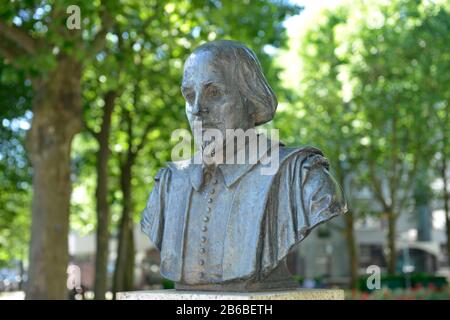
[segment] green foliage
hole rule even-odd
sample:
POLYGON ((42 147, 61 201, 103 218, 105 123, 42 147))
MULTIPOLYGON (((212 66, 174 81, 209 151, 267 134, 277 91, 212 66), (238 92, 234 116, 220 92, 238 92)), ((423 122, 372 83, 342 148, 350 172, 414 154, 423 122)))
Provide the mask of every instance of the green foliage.
POLYGON ((10 265, 16 259, 22 259, 26 256, 29 237, 30 216, 29 211, 31 204, 31 172, 24 148, 25 129, 27 128, 30 114, 25 112, 30 108, 29 104, 32 94, 30 87, 25 80, 24 74, 14 70, 0 61, 0 77, 2 85, 0 89, 0 100, 3 104, 0 110, 0 223, 0 266, 10 265))
MULTIPOLYGON (((325 282, 322 276, 317 276, 312 279, 309 280, 313 280, 314 284, 315 287, 318 288, 324 285, 324 281, 325 282)), ((299 285, 300 286, 304 286, 305 279, 306 278, 298 275, 293 275, 292 277, 294 281, 296 281, 299 285)))
POLYGON ((385 288, 371 292, 370 294, 366 292, 346 292, 346 300, 448 300, 450 296, 450 287, 448 286, 441 289, 437 289, 433 286, 428 287, 419 287, 411 289, 403 289, 399 288, 390 290, 392 289, 385 288))
POLYGON ((163 289, 174 289, 175 287, 175 283, 172 281, 165 279, 163 279, 162 282, 163 289))
MULTIPOLYGON (((400 275, 385 275, 381 276, 381 287, 392 289, 407 288, 408 286, 412 288, 425 287, 432 287, 438 289, 442 289, 447 288, 448 284, 446 277, 442 276, 436 276, 428 274, 411 274, 407 275, 404 274, 400 275)), ((358 289, 363 292, 367 292, 376 291, 376 289, 371 290, 367 288, 367 282, 368 276, 358 278, 358 289)))
MULTIPOLYGON (((298 80, 289 84, 295 91, 276 119, 288 143, 313 144, 323 149, 335 168, 339 180, 352 173, 352 189, 358 190, 365 185, 370 187, 381 211, 402 212, 411 202, 411 188, 421 166, 428 166, 431 159, 437 152, 437 146, 442 144, 444 133, 448 136, 450 126, 448 121, 448 95, 450 91, 448 44, 450 40, 450 12, 447 2, 438 3, 399 0, 395 1, 374 1, 369 5, 363 1, 351 1, 332 9, 323 9, 298 38, 291 39, 291 47, 298 48, 299 61, 295 64, 289 60, 289 69, 297 68, 298 80), (405 191, 400 196, 398 190, 405 191)), ((353 203, 356 209, 369 210, 364 203, 353 203)))

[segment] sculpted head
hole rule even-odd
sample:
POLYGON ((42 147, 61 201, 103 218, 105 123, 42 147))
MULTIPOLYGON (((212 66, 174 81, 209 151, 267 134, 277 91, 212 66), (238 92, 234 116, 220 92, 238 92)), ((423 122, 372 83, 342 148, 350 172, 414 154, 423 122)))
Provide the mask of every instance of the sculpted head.
POLYGON ((277 99, 264 76, 259 62, 253 51, 240 43, 232 41, 221 40, 207 43, 197 48, 188 58, 185 63, 181 89, 186 102, 186 112, 192 131, 201 123, 202 130, 215 129, 219 130, 225 139, 227 129, 239 129, 248 130, 271 120, 275 113, 277 105, 277 99))

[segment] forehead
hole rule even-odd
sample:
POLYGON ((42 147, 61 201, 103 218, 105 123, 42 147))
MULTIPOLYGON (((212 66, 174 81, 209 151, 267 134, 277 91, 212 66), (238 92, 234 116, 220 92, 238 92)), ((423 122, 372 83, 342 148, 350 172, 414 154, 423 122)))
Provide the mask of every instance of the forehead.
POLYGON ((185 63, 182 84, 184 86, 193 86, 199 84, 210 82, 224 82, 226 79, 226 72, 224 72, 223 64, 218 64, 215 55, 208 51, 199 51, 191 54, 185 63))

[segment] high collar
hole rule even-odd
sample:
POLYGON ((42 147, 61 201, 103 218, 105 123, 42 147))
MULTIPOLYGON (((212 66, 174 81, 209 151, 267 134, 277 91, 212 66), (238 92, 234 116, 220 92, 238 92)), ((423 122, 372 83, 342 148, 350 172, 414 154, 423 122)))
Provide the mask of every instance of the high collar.
MULTIPOLYGON (((283 146, 284 144, 280 142, 275 143, 262 134, 258 134, 258 139, 265 139, 267 148, 264 152, 258 152, 256 159, 257 160, 250 163, 242 164, 221 164, 217 165, 216 170, 218 170, 222 173, 226 187, 229 188, 254 167, 264 157, 268 154, 269 150, 272 150, 274 146, 283 146)), ((198 151, 191 160, 188 169, 189 177, 193 188, 197 191, 199 191, 202 185, 203 181, 203 177, 205 165, 200 163, 199 158, 201 155, 198 151)), ((242 150, 237 150, 237 154, 245 152, 245 148, 240 149, 242 150)), ((245 159, 248 161, 248 158, 245 159)))

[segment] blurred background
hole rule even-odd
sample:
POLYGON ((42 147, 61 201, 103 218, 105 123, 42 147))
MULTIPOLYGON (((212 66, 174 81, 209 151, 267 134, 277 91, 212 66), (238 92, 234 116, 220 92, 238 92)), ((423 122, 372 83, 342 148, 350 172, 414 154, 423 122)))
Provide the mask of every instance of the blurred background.
POLYGON ((139 221, 157 170, 170 160, 171 149, 176 142, 170 139, 173 129, 188 128, 180 86, 183 63, 193 49, 206 41, 232 39, 246 43, 258 55, 269 82, 279 98, 279 106, 274 121, 264 127, 280 129, 280 139, 289 146, 313 145, 322 149, 332 164, 332 170, 348 198, 350 213, 318 228, 289 256, 289 267, 302 288, 346 288, 347 299, 449 299, 450 259, 450 0, 339 1, 213 0, 174 1, 104 0, 80 1, 68 0, 5 0, 0 8, 0 299, 112 299, 117 291, 170 288, 174 285, 159 276, 159 253, 140 231, 139 221), (381 287, 369 286, 374 277, 379 276, 381 287))

